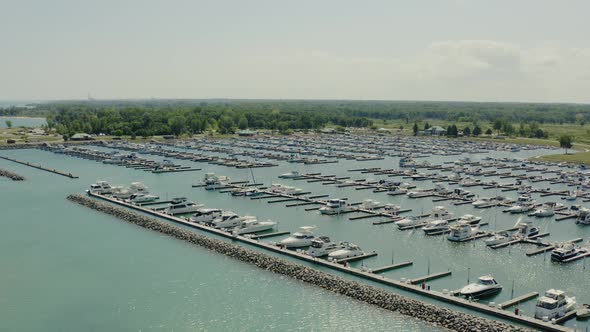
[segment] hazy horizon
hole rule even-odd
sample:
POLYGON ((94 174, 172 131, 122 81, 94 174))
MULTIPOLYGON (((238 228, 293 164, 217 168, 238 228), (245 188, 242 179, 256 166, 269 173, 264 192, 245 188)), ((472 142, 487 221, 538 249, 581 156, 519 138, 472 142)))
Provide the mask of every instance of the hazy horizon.
POLYGON ((497 1, 472 0, 408 1, 309 1, 289 2, 267 1, 117 1, 85 2, 62 0, 51 1, 5 1, 0 6, 0 32, 3 48, 0 63, 0 101, 26 101, 83 100, 90 96, 98 100, 143 99, 203 99, 419 101, 558 103, 590 104, 590 44, 586 14, 590 9, 590 2, 579 0, 559 2, 549 0, 497 1))

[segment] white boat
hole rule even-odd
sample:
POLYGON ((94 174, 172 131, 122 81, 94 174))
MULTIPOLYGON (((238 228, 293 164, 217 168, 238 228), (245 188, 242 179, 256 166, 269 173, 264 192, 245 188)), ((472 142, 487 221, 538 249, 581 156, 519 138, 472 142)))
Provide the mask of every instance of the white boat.
POLYGON ((540 217, 550 217, 554 215, 555 214, 555 210, 557 207, 561 207, 564 205, 557 206, 557 203, 553 202, 547 202, 530 213, 528 214, 529 216, 540 217))
POLYGON ((465 214, 459 218, 457 222, 460 224, 467 224, 474 225, 479 224, 479 223, 482 219, 482 217, 469 214, 465 214))
POLYGON ((590 305, 588 304, 582 304, 576 311, 576 318, 579 319, 586 319, 590 318, 590 305))
POLYGON ((130 187, 126 188, 122 187, 114 187, 112 192, 111 195, 116 198, 128 199, 132 195, 138 193, 149 194, 149 190, 148 189, 143 183, 139 182, 133 182, 130 187))
POLYGON ((271 184, 271 186, 269 189, 271 192, 282 195, 294 195, 303 192, 303 190, 302 189, 284 185, 280 184, 271 184))
POLYGON ((225 176, 219 176, 214 174, 216 173, 206 173, 202 181, 201 182, 202 185, 204 185, 206 190, 213 190, 222 188, 227 187, 228 183, 229 185, 230 178, 225 176))
POLYGON ((590 225, 590 210, 589 210, 585 208, 581 208, 578 213, 577 219, 576 220, 576 224, 586 225, 590 225))
POLYGON ((435 219, 437 220, 432 220, 427 222, 427 223, 422 229, 426 235, 441 232, 448 231, 449 229, 449 224, 447 220, 439 219, 435 219))
POLYGON ((399 214, 401 210, 401 206, 395 204, 387 203, 389 204, 385 204, 382 209, 383 209, 384 212, 393 215, 397 215, 399 214))
POLYGON ((313 257, 321 257, 326 256, 333 252, 337 250, 344 249, 345 245, 341 242, 337 243, 331 241, 329 237, 321 236, 323 237, 318 237, 312 240, 310 247, 306 253, 313 257))
POLYGON ((369 210, 373 210, 381 206, 381 203, 372 199, 366 199, 362 201, 361 207, 362 209, 369 210))
POLYGON ((532 222, 527 220, 528 221, 519 221, 516 225, 517 230, 515 234, 516 237, 523 238, 528 238, 539 234, 540 230, 538 227, 532 225, 532 222))
POLYGON ((456 224, 451 226, 450 227, 450 233, 447 238, 449 241, 460 242, 472 237, 479 233, 479 226, 472 226, 468 224, 456 224))
POLYGON ((251 220, 246 220, 242 222, 239 226, 235 227, 232 232, 235 235, 240 235, 256 233, 265 231, 273 229, 277 224, 276 222, 268 220, 266 221, 259 221, 256 219, 249 219, 251 220))
POLYGON ((196 223, 210 223, 214 220, 222 216, 223 211, 221 209, 213 208, 200 208, 202 209, 198 209, 196 213, 195 213, 191 216, 190 221, 196 223))
POLYGON ((491 275, 479 277, 477 283, 472 283, 462 288, 459 293, 463 296, 473 298, 477 298, 491 295, 500 292, 502 289, 502 285, 499 284, 491 275))
POLYGON ((113 192, 113 188, 108 182, 104 181, 98 181, 94 184, 91 184, 90 187, 89 192, 95 194, 105 195, 106 194, 110 194, 113 192))
POLYGON ((164 211, 164 213, 171 215, 183 214, 192 213, 196 212, 199 208, 203 207, 203 204, 196 204, 193 202, 188 200, 187 198, 182 197, 180 198, 173 198, 169 205, 164 211))
POLYGON ((495 233, 492 237, 490 237, 484 240, 484 243, 488 246, 492 246, 501 244, 509 242, 514 240, 514 236, 510 232, 504 231, 503 231, 495 233))
POLYGON ((492 199, 493 198, 485 197, 481 197, 472 203, 472 205, 477 208, 478 208, 493 204, 494 203, 492 199))
POLYGON ((556 318, 562 317, 570 311, 575 309, 576 301, 574 297, 567 297, 563 291, 554 289, 549 289, 545 294, 537 300, 534 317, 546 321, 556 318))
POLYGON ((322 214, 330 215, 337 214, 344 212, 350 211, 351 207, 349 206, 345 200, 339 199, 329 199, 326 203, 326 205, 320 208, 319 211, 322 214))
POLYGON ((136 193, 131 195, 128 199, 129 202, 138 204, 143 203, 151 202, 155 201, 159 199, 159 196, 143 193, 136 193))
POLYGON ((227 229, 236 227, 240 225, 243 221, 247 220, 256 219, 256 217, 252 216, 239 216, 232 212, 223 213, 219 218, 212 221, 211 224, 214 228, 221 229, 227 229))
POLYGON ((512 206, 505 210, 504 211, 504 212, 508 212, 512 214, 527 212, 533 209, 535 205, 535 202, 530 195, 526 194, 522 194, 524 195, 519 196, 516 202, 512 206))
POLYGON ((299 172, 297 171, 293 171, 279 175, 279 178, 290 179, 297 178, 301 176, 299 172))
POLYGON ((355 257, 363 255, 364 253, 359 246, 347 242, 343 242, 343 248, 331 252, 328 256, 329 259, 338 260, 342 259, 355 257))
POLYGON ((400 228, 404 228, 413 226, 417 226, 423 224, 424 224, 424 220, 416 216, 408 216, 404 218, 395 222, 396 225, 400 228))
POLYGON ((311 245, 313 240, 316 238, 313 233, 315 227, 311 226, 302 226, 299 231, 294 233, 290 236, 280 241, 277 245, 287 248, 292 248, 307 247, 311 245))

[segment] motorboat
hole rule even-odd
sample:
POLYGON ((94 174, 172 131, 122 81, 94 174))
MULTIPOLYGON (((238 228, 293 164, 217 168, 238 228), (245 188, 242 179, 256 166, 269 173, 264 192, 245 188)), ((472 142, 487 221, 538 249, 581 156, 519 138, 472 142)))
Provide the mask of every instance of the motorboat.
POLYGON ((555 209, 559 207, 563 207, 563 205, 559 204, 559 206, 554 202, 547 202, 530 213, 529 212, 528 216, 541 217, 550 217, 554 215, 555 213, 555 209))
POLYGON ((515 234, 516 237, 523 238, 529 238, 531 237, 539 234, 540 230, 538 227, 532 225, 532 222, 527 220, 528 221, 519 221, 516 225, 517 230, 515 234))
POLYGON ((578 215, 576 220, 576 224, 586 225, 590 225, 590 210, 583 208, 579 210, 578 215))
POLYGON ((488 275, 479 277, 477 283, 472 283, 464 287, 459 291, 460 295, 471 298, 476 298, 488 296, 498 293, 502 290, 502 287, 492 276, 488 275))
POLYGON ((428 220, 449 220, 453 218, 453 214, 447 210, 447 208, 443 206, 434 206, 431 213, 428 217, 428 220))
POLYGON ((472 226, 468 224, 456 224, 451 226, 450 227, 450 233, 447 238, 449 241, 460 242, 470 238, 478 234, 479 232, 479 226, 472 226))
POLYGON ((175 198, 170 202, 168 207, 164 211, 164 213, 171 215, 194 213, 199 209, 203 207, 203 204, 197 204, 183 197, 175 198))
POLYGON ((280 241, 277 245, 287 248, 292 248, 307 247, 311 245, 313 240, 316 238, 313 233, 315 227, 311 226, 302 226, 299 231, 294 233, 290 236, 280 241))
POLYGON ((269 190, 270 191, 276 194, 283 195, 295 195, 300 193, 304 191, 300 188, 296 188, 291 186, 287 186, 280 184, 271 184, 271 186, 269 190))
POLYGON ((345 245, 341 242, 337 243, 331 242, 330 238, 325 236, 320 236, 322 237, 317 237, 311 241, 310 247, 306 253, 313 257, 321 257, 329 255, 332 252, 345 248, 345 245))
POLYGON ((576 313, 576 318, 580 320, 586 319, 590 318, 590 304, 582 304, 581 306, 577 308, 576 313))
POLYGON ((364 253, 360 247, 354 244, 346 242, 343 242, 343 248, 333 251, 327 255, 329 259, 338 260, 342 259, 355 257, 364 255, 364 253))
POLYGON ((285 173, 278 176, 279 178, 288 179, 292 179, 297 178, 301 176, 299 172, 297 171, 290 171, 292 172, 285 173))
POLYGON ((535 202, 530 195, 526 194, 524 194, 519 196, 517 200, 512 206, 505 210, 504 211, 512 214, 521 213, 527 212, 531 210, 535 207, 535 202))
POLYGON ((437 220, 432 220, 427 222, 427 224, 421 229, 425 232, 424 233, 428 235, 436 233, 444 232, 449 230, 449 224, 447 220, 439 219, 435 219, 437 220))
POLYGON ((561 317, 570 311, 575 309, 576 301, 575 297, 566 297, 564 291, 553 289, 548 289, 544 295, 537 300, 534 317, 546 321, 561 317))
POLYGON ((322 214, 329 215, 338 214, 340 213, 349 211, 351 209, 350 207, 345 200, 341 199, 329 199, 326 203, 326 205, 320 208, 319 211, 322 214))
POLYGON ((495 233, 492 237, 490 237, 484 240, 484 243, 488 246, 493 246, 509 242, 514 240, 514 237, 512 233, 505 231, 495 233))
POLYGON ((401 229, 410 227, 414 226, 423 225, 425 221, 421 218, 417 216, 408 216, 404 218, 395 222, 396 225, 401 229))
POLYGON ((249 219, 251 220, 246 220, 242 222, 239 226, 235 227, 232 232, 235 235, 240 235, 256 233, 270 230, 274 228, 277 224, 276 222, 270 220, 264 221, 259 221, 256 219, 249 219))
POLYGON ((113 188, 108 182, 104 181, 98 181, 94 184, 91 184, 90 187, 89 192, 93 194, 99 194, 101 195, 110 194, 113 192, 113 188))
POLYGON ((474 225, 479 224, 482 219, 482 217, 469 214, 465 214, 459 218, 457 222, 460 224, 465 224, 474 225))
POLYGON ((159 196, 154 195, 146 193, 134 193, 127 199, 129 202, 137 204, 146 203, 155 201, 159 199, 159 196))
POLYGON ((477 208, 479 208, 493 204, 494 204, 494 201, 491 199, 493 198, 485 197, 481 197, 473 202, 472 205, 477 208))
POLYGON ((401 210, 401 206, 395 204, 387 203, 389 204, 385 204, 382 209, 383 211, 384 212, 393 215, 397 215, 399 214, 401 210))
POLYGON ((221 209, 213 208, 200 208, 202 209, 198 209, 196 213, 195 213, 191 216, 190 221, 196 223, 210 223, 214 220, 220 217, 221 217, 222 213, 223 213, 221 209))
POLYGON ((143 183, 139 182, 133 182, 130 187, 126 188, 122 187, 114 187, 112 192, 111 195, 116 198, 127 199, 132 195, 138 193, 149 194, 149 190, 148 189, 143 183))
POLYGON ((431 196, 433 193, 433 191, 431 190, 420 189, 416 189, 407 192, 406 195, 409 198, 419 198, 431 196))
POLYGON ((257 219, 253 216, 239 216, 232 212, 224 212, 221 216, 215 219, 210 223, 214 228, 221 229, 227 229, 236 227, 240 225, 243 221, 257 219))
POLYGON ((204 176, 203 180, 201 182, 202 185, 204 185, 206 190, 214 190, 226 187, 229 184, 230 178, 226 176, 219 176, 214 173, 206 173, 204 176))
POLYGON ((574 242, 567 242, 554 249, 551 253, 551 260, 558 262, 563 262, 568 259, 572 258, 580 254, 587 252, 587 249, 582 247, 577 246, 574 242))
POLYGON ((361 204, 361 208, 367 210, 373 210, 381 206, 381 203, 372 199, 365 199, 361 204))
POLYGON ((387 195, 400 195, 407 194, 409 189, 398 186, 396 187, 390 187, 388 191, 387 190, 387 195))

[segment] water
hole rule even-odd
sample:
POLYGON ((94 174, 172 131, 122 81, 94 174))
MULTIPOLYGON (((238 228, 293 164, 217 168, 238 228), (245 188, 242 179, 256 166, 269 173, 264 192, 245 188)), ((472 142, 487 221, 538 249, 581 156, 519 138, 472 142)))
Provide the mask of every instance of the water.
MULTIPOLYGON (((0 330, 4 331, 184 331, 205 330, 209 331, 298 330, 348 331, 369 330, 437 331, 434 327, 418 320, 380 309, 251 266, 165 236, 148 231, 69 202, 64 198, 71 193, 80 192, 97 179, 104 179, 116 183, 144 182, 163 197, 185 195, 213 206, 228 208, 240 213, 252 213, 277 219, 281 214, 281 228, 289 229, 306 222, 305 218, 311 217, 321 230, 328 232, 331 219, 320 218, 311 213, 243 200, 191 188, 189 184, 200 179, 205 171, 199 172, 157 175, 36 150, 4 151, 0 154, 61 169, 80 176, 76 181, 2 160, 0 166, 28 177, 26 182, 13 182, 0 177, 0 207, 2 211, 0 239, 0 330)), ((230 175, 237 179, 246 177, 245 171, 201 164, 209 170, 230 175)), ((260 180, 270 181, 279 168, 254 171, 260 180)), ((353 237, 364 244, 360 235, 353 237)))
POLYGON ((0 128, 7 128, 6 122, 7 120, 12 121, 12 128, 21 127, 40 127, 46 124, 46 118, 39 118, 17 117, 8 117, 0 116, 0 128))

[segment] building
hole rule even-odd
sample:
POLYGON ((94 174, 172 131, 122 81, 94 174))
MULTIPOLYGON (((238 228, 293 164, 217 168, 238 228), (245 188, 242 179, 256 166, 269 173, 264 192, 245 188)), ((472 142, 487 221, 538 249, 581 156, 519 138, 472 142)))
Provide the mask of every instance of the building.
POLYGON ((425 136, 442 136, 446 134, 446 129, 443 128, 439 126, 433 126, 426 129, 423 132, 425 136))
POLYGON ((238 136, 241 136, 248 137, 254 136, 258 133, 255 131, 253 131, 249 129, 244 129, 246 130, 241 130, 237 132, 238 136))
POLYGON ((78 141, 93 140, 93 138, 91 135, 84 133, 76 133, 69 139, 73 141, 78 141))

